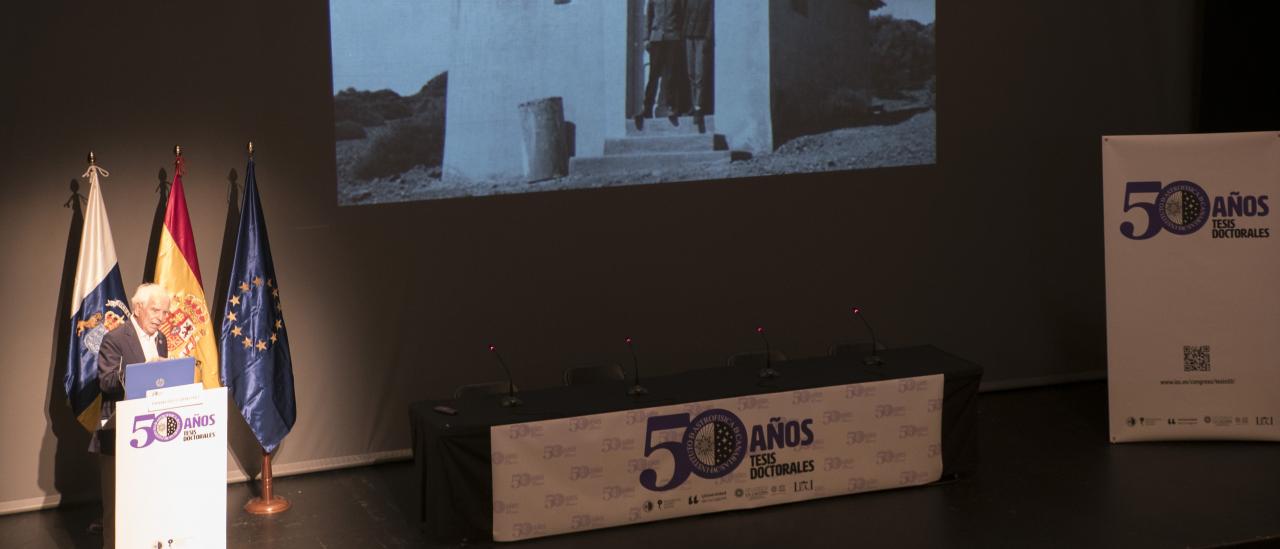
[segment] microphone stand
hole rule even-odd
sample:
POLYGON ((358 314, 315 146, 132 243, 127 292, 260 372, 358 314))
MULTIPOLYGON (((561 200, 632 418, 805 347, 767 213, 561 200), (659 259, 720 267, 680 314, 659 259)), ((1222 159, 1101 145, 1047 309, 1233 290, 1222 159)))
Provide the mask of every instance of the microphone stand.
POLYGON ((764 327, 756 327, 756 333, 760 336, 764 343, 765 347, 765 366, 759 372, 760 379, 770 379, 780 377, 780 372, 773 369, 771 361, 772 357, 770 344, 764 332, 764 327))
POLYGON ((495 345, 490 345, 489 350, 496 358, 498 362, 503 369, 508 379, 508 395, 502 398, 501 402, 501 406, 506 407, 516 407, 523 404, 522 400, 516 396, 516 392, 510 370, 498 352, 495 345))
POLYGON ((878 342, 873 329, 862 313, 861 308, 855 306, 852 310, 853 315, 860 319, 870 334, 872 347, 870 355, 863 357, 864 365, 871 366, 881 365, 885 362, 878 356, 878 342))
POLYGON ((640 377, 638 365, 638 360, 634 349, 632 337, 626 337, 625 342, 633 360, 633 373, 634 385, 628 390, 628 395, 633 396, 640 396, 650 393, 647 389, 640 384, 640 377))

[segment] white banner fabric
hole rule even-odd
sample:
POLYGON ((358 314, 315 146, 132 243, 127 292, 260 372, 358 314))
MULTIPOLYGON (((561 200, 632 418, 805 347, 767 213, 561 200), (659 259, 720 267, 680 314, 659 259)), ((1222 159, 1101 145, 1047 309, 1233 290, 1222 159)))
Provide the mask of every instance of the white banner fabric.
POLYGON ((1274 419, 1280 415, 1280 290, 1280 234, 1274 233, 1273 198, 1280 197, 1280 135, 1275 132, 1106 137, 1102 138, 1110 433, 1112 442, 1209 439, 1280 440, 1274 419))
POLYGON ((942 473, 941 433, 943 375, 927 376, 781 392, 492 427, 493 538, 502 542, 720 511, 756 507, 934 482, 942 473))
POLYGON ((198 383, 148 391, 147 398, 120 401, 117 405, 115 547, 122 548, 222 549, 226 547, 227 455, 227 388, 205 390, 198 383))

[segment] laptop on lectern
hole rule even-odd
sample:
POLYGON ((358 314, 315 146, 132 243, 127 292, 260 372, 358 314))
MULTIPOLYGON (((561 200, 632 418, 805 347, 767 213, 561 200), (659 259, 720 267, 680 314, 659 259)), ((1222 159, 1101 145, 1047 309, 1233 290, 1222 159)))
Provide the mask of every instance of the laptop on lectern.
POLYGON ((190 357, 172 359, 127 365, 125 373, 125 399, 143 398, 149 390, 183 385, 195 383, 195 359, 190 357))

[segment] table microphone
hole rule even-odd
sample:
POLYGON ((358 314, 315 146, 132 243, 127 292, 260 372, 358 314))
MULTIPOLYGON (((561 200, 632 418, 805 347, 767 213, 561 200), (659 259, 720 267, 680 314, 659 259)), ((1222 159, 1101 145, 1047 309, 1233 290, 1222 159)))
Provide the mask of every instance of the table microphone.
POLYGON ((770 345, 765 333, 763 326, 756 327, 756 333, 760 336, 764 343, 765 347, 765 366, 759 371, 759 378, 775 378, 780 376, 780 373, 772 368, 771 361, 772 357, 770 345))
POLYGON ((851 310, 854 316, 858 317, 863 323, 870 335, 872 349, 870 355, 863 357, 864 364, 871 366, 880 365, 884 363, 878 355, 878 342, 871 326, 862 313, 860 307, 854 306, 851 310))
POLYGON ((633 360, 633 370, 634 384, 628 392, 629 395, 636 396, 648 394, 648 390, 640 384, 640 379, 637 356, 634 350, 633 341, 631 337, 626 337, 624 341, 628 348, 633 360))
POLYGON ((513 407, 522 405, 524 403, 516 396, 516 392, 510 370, 502 358, 495 345, 491 344, 487 349, 493 354, 505 373, 508 379, 508 395, 501 400, 502 407, 513 407))

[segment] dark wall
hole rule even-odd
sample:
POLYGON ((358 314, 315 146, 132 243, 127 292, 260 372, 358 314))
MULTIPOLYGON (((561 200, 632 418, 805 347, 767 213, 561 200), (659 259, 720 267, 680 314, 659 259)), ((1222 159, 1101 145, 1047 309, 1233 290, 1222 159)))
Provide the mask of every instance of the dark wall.
POLYGON ((1235 3, 1206 1, 1203 6, 1198 58, 1197 132, 1268 131, 1280 128, 1280 105, 1275 99, 1280 96, 1280 80, 1277 76, 1277 61, 1274 24, 1280 18, 1280 4, 1271 2, 1235 3))
POLYGON ((758 348, 753 326, 766 324, 775 347, 793 356, 824 353, 831 343, 864 337, 847 308, 859 303, 890 345, 931 343, 986 366, 987 380, 1010 381, 1102 371, 1105 366, 1099 136, 1107 134, 1184 132, 1190 129, 1195 7, 1190 1, 938 3, 938 165, 923 167, 553 193, 339 209, 335 204, 327 10, 324 3, 231 1, 216 3, 139 2, 119 3, 26 2, 10 7, 4 111, 13 142, 4 147, 0 247, 4 259, 0 332, 8 357, 0 397, 6 402, 0 502, 28 500, 67 490, 53 481, 78 474, 80 443, 62 415, 57 330, 64 313, 59 301, 71 215, 62 205, 91 148, 112 173, 103 190, 127 288, 140 282, 160 169, 172 172, 172 145, 183 144, 189 169, 185 182, 208 293, 213 292, 227 207, 228 177, 243 173, 245 140, 258 146, 257 171, 293 348, 300 420, 276 462, 281 469, 319 467, 333 460, 408 447, 407 402, 448 395, 457 384, 495 379, 501 374, 484 349, 490 341, 501 345, 523 388, 558 384, 562 366, 595 359, 624 360, 623 336, 635 336, 642 363, 653 373, 720 366, 729 353, 758 348))

